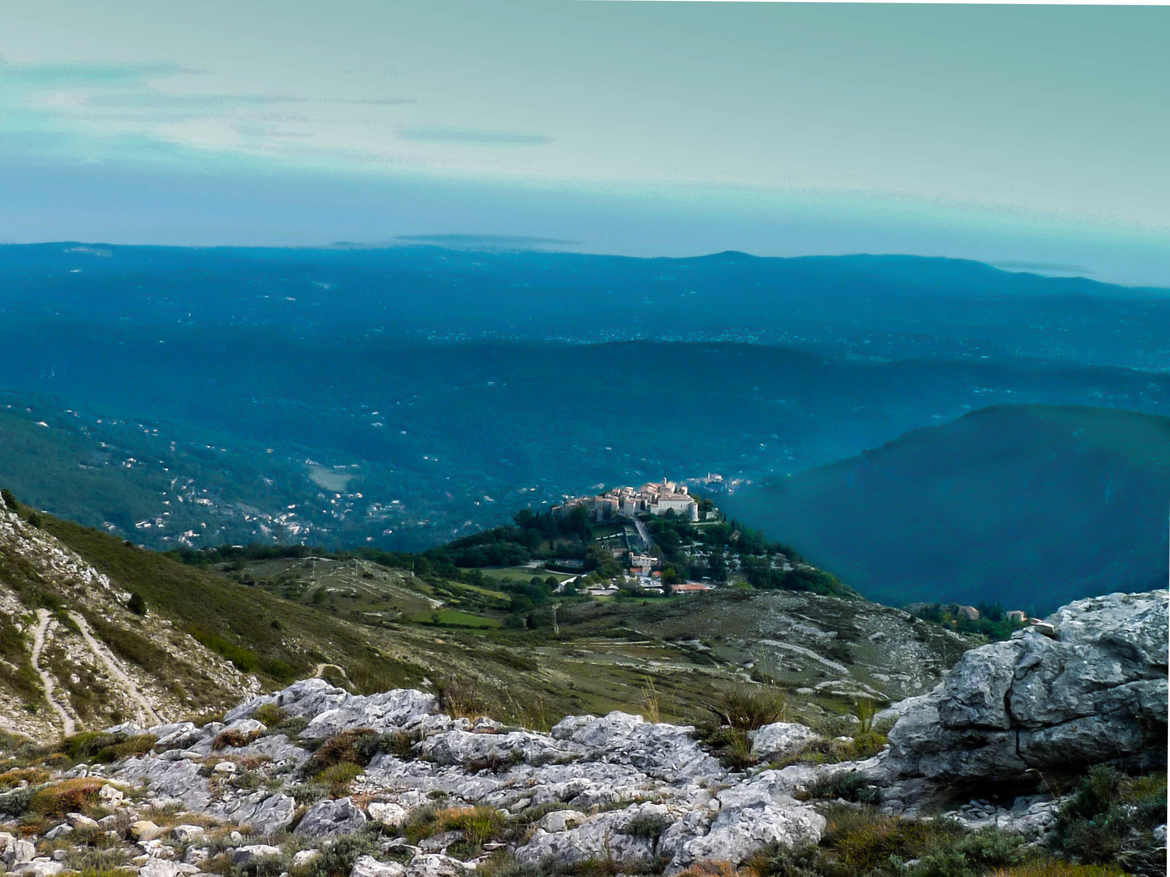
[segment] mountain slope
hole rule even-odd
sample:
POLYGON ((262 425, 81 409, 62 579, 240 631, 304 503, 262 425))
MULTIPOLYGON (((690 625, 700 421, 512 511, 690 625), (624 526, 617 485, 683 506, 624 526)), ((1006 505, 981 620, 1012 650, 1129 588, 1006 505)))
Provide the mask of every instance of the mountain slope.
POLYGON ((902 602, 915 600, 1000 601, 1007 606, 1043 611, 1071 598, 1166 585, 1167 511, 1170 501, 1170 419, 1109 409, 1035 406, 1006 406, 980 410, 943 426, 917 430, 880 448, 835 464, 748 489, 722 502, 728 511, 788 540, 814 562, 832 570, 872 599, 902 602))
POLYGON ((157 723, 162 715, 193 713, 229 702, 237 691, 257 691, 260 686, 164 616, 152 611, 141 616, 129 609, 130 595, 118 579, 103 573, 48 532, 22 519, 0 499, 0 721, 6 729, 39 736, 56 729, 68 733, 79 728, 126 720, 157 723))
MULTIPOLYGON (((120 721, 172 721, 187 715, 219 710, 243 694, 316 673, 361 693, 410 684, 445 690, 468 708, 544 725, 568 713, 641 708, 650 694, 660 715, 693 722, 708 716, 706 705, 721 692, 765 679, 788 690, 793 714, 828 719, 848 711, 855 695, 894 699, 927 690, 974 640, 877 604, 806 593, 741 591, 675 600, 603 602, 565 600, 555 631, 544 611, 529 630, 445 623, 441 613, 410 614, 363 611, 371 607, 328 598, 322 606, 301 604, 19 505, 0 514, 0 729, 43 738, 120 721), (148 608, 144 617, 130 611, 130 593, 140 594, 148 608)), ((430 588, 400 569, 321 560, 320 566, 285 565, 292 591, 299 575, 326 589, 343 588, 401 601, 411 592, 448 607, 448 589, 430 588)), ((504 615, 484 608, 494 625, 504 615)))

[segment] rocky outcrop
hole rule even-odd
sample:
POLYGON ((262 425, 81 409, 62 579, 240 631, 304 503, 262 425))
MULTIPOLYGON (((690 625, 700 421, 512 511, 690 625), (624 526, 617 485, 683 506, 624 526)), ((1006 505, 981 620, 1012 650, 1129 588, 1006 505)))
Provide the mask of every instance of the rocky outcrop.
POLYGON ((309 724, 299 735, 306 739, 321 739, 348 730, 363 728, 386 731, 412 726, 438 710, 438 699, 432 694, 410 689, 399 689, 366 696, 355 695, 330 685, 322 679, 314 678, 300 681, 275 694, 256 697, 228 711, 224 721, 233 722, 250 717, 263 705, 271 703, 291 715, 309 719, 309 724))
MULTIPOLYGON (((1088 763, 1165 755, 1167 593, 1155 592, 1080 600, 1051 616, 1052 637, 1034 630, 966 653, 936 691, 894 705, 890 748, 864 761, 765 768, 823 740, 807 727, 793 723, 766 724, 749 735, 758 767, 732 771, 703 748, 690 727, 651 722, 625 712, 566 717, 547 732, 506 727, 488 718, 467 719, 443 714, 434 695, 408 689, 359 697, 316 678, 246 701, 215 723, 175 722, 144 727, 128 723, 106 730, 114 737, 147 741, 140 753, 109 764, 77 764, 52 779, 90 784, 98 820, 75 812, 44 822, 42 851, 100 831, 144 877, 172 877, 228 867, 238 872, 280 873, 351 843, 352 877, 435 877, 470 874, 493 849, 504 847, 518 865, 540 873, 564 873, 604 860, 626 871, 677 874, 707 860, 741 864, 761 847, 816 844, 827 827, 819 802, 807 800, 809 790, 863 788, 866 798, 899 815, 920 815, 924 802, 974 783, 1019 778, 1031 769, 1081 771, 1088 763), (361 738, 368 746, 344 772, 321 774, 323 764, 361 738), (459 825, 470 818, 485 832, 472 844, 459 825), (154 821, 165 807, 181 811, 174 823, 154 821)), ((972 829, 990 826, 1021 832, 1029 842, 1043 842, 1056 820, 1059 803, 1043 792, 1008 800, 970 793, 945 805, 952 819, 972 829)), ((49 875, 65 870, 61 859, 37 855, 38 844, 20 837, 16 821, 0 827, 0 862, 10 873, 49 875)), ((14 813, 33 790, 17 788, 0 797, 0 812, 14 813)))
POLYGON ((1075 601, 1049 617, 1050 634, 1027 628, 1010 639, 968 651, 934 691, 898 705, 900 716, 889 735, 890 751, 885 765, 896 775, 946 780, 1016 780, 1029 769, 1080 769, 1092 763, 1164 757, 1167 726, 1167 591, 1137 594, 1116 594, 1075 601))

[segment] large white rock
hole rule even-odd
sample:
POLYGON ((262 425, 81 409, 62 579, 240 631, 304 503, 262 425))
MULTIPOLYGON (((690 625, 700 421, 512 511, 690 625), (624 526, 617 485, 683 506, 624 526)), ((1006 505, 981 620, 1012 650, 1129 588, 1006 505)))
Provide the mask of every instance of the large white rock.
POLYGON ((365 813, 348 797, 335 800, 325 800, 317 802, 305 813, 295 830, 297 834, 318 837, 335 835, 350 834, 361 828, 367 821, 365 813))
POLYGON ((151 858, 145 864, 140 867, 138 872, 141 877, 178 877, 182 875, 198 873, 200 868, 192 864, 155 858, 151 858))
POLYGON ((267 859, 273 859, 281 856, 281 848, 265 844, 251 844, 235 848, 231 853, 232 864, 238 867, 246 867, 267 859))
POLYGON ((665 808, 654 804, 644 804, 602 813, 591 817, 575 828, 553 832, 538 827, 528 841, 516 851, 515 856, 520 863, 539 868, 572 865, 592 859, 605 859, 611 857, 617 862, 632 867, 650 862, 654 857, 657 839, 631 833, 627 830, 640 816, 657 817, 665 815, 665 808))
POLYGON ((782 758, 795 754, 821 737, 805 725, 794 723, 777 722, 763 726, 748 733, 752 743, 751 754, 759 760, 776 759, 782 758))
POLYGON ((399 689, 366 696, 351 694, 319 678, 298 681, 276 694, 254 698, 228 712, 224 719, 233 722, 250 716, 263 704, 275 704, 289 714, 310 719, 309 724, 300 736, 306 739, 321 739, 349 729, 370 728, 379 731, 388 731, 409 726, 438 711, 438 702, 434 695, 411 689, 399 689))
POLYGON ((1156 591, 1138 594, 1115 594, 1075 601, 1061 608, 1048 619, 1055 633, 1050 637, 1030 629, 1016 633, 1012 639, 968 651, 934 691, 899 704, 900 717, 891 731, 889 765, 895 774, 946 779, 1010 779, 1031 768, 1071 767, 1129 757, 1164 756, 1167 719, 1167 664, 1168 592, 1156 591))
POLYGON ((568 716, 552 728, 551 736, 559 740, 570 741, 583 747, 585 756, 593 760, 631 765, 652 776, 674 781, 704 776, 711 777, 722 776, 725 772, 717 760, 704 751, 693 738, 693 727, 647 722, 641 716, 614 711, 604 716, 568 716))
POLYGON ((818 842, 826 824, 825 819, 811 806, 797 801, 784 792, 780 773, 768 771, 751 779, 718 792, 719 809, 704 832, 698 836, 680 843, 681 838, 674 837, 663 840, 669 850, 677 845, 671 867, 676 870, 705 859, 726 860, 737 864, 761 847, 774 843, 788 847, 818 842))
POLYGON ((380 862, 367 854, 358 858, 354 864, 350 873, 350 877, 402 877, 406 872, 405 866, 397 863, 388 863, 380 862))
POLYGON ((43 857, 24 862, 15 866, 10 873, 22 877, 51 877, 60 873, 65 870, 64 864, 43 857))
POLYGON ((419 745, 419 755, 441 765, 463 764, 476 770, 521 762, 537 765, 559 760, 575 760, 581 752, 580 748, 568 746, 547 735, 525 731, 515 731, 504 734, 490 733, 476 733, 460 730, 449 730, 424 739, 419 745))

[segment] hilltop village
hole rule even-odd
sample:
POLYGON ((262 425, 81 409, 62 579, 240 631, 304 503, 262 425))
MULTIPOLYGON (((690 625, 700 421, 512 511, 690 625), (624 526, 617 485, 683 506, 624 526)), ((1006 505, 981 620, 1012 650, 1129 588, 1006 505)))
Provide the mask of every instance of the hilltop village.
MULTIPOLYGON (((684 524, 722 523, 722 515, 710 500, 695 498, 686 484, 664 478, 658 482, 647 482, 639 487, 623 486, 611 488, 599 494, 572 497, 551 509, 554 517, 563 518, 583 511, 601 531, 595 539, 615 564, 605 564, 607 576, 592 575, 587 583, 583 574, 561 584, 562 589, 584 583, 586 593, 596 596, 610 596, 624 588, 653 593, 694 594, 709 591, 725 580, 725 576, 689 576, 685 574, 695 564, 710 573, 712 551, 699 542, 678 546, 687 562, 674 564, 655 539, 651 529, 662 535, 661 526, 647 527, 648 516, 671 519, 684 524)), ((706 486, 722 485, 722 476, 710 475, 701 481, 706 486)), ((726 560, 721 557, 716 569, 725 570, 726 560)), ((567 568, 574 568, 579 562, 568 561, 567 568)), ((791 566, 781 557, 782 568, 791 566)))
POLYGON ((641 514, 665 515, 672 512, 692 522, 701 520, 699 504, 690 494, 687 485, 664 479, 660 482, 645 483, 639 488, 624 486, 611 489, 599 495, 574 497, 553 508, 554 514, 565 514, 580 506, 588 509, 596 521, 604 521, 618 516, 631 517, 641 514))
MULTIPOLYGON (((719 509, 710 500, 692 495, 687 484, 665 478, 656 482, 610 488, 598 494, 570 497, 552 509, 553 516, 561 519, 584 512, 594 524, 595 540, 616 564, 601 564, 588 576, 582 561, 567 558, 551 560, 546 566, 577 573, 557 586, 558 593, 574 590, 597 597, 613 596, 623 590, 643 593, 684 595, 704 593, 729 582, 743 573, 738 532, 732 530, 731 543, 722 550, 703 539, 703 529, 717 523, 726 523, 719 509), (682 525, 689 537, 666 553, 660 543, 670 531, 658 517, 682 525)), ((1019 609, 1006 611, 1000 606, 920 603, 905 607, 917 616, 954 629, 980 631, 991 623, 1005 623, 1011 630, 1033 625, 1046 634, 1044 623, 1019 609)), ((798 567, 806 571, 816 569, 774 546, 764 561, 770 575, 792 574, 798 567)), ((720 475, 709 475, 699 482, 706 493, 728 488, 720 475)))

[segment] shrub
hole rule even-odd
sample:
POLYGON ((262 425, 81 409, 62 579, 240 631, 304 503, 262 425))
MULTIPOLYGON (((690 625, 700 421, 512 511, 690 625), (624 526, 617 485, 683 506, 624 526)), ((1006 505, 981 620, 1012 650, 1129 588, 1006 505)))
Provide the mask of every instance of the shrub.
POLYGON ((20 816, 29 810, 34 791, 31 787, 14 790, 0 796, 0 814, 12 817, 20 816))
POLYGON ((662 834, 672 822, 663 815, 650 812, 642 812, 633 817, 622 827, 622 833, 632 836, 647 839, 655 846, 662 834))
POLYGON ((96 761, 108 763, 143 754, 149 752, 157 741, 157 737, 149 734, 135 736, 103 748, 96 753, 96 761))
POLYGON ((783 720, 786 713, 786 703, 784 693, 778 689, 765 686, 749 686, 745 685, 725 692, 718 702, 709 707, 722 719, 723 724, 745 731, 755 730, 763 726, 783 720))
POLYGON ((368 728, 360 728, 342 732, 327 739, 318 747, 304 769, 306 775, 319 774, 327 768, 343 763, 366 766, 378 752, 389 750, 397 752, 402 751, 404 737, 409 750, 409 738, 402 733, 382 734, 368 728))
POLYGON ((293 872, 294 877, 348 877, 357 859, 364 855, 377 855, 380 851, 380 847, 377 830, 368 830, 349 835, 339 836, 321 850, 321 854, 304 867, 293 872))
POLYGON ((400 829, 410 843, 415 844, 428 837, 447 831, 460 831, 468 848, 465 852, 473 854, 486 842, 499 835, 506 827, 506 819, 497 809, 486 806, 436 809, 429 807, 417 811, 400 829))
POLYGON ((262 723, 270 729, 281 725, 288 717, 286 712, 279 707, 272 703, 265 703, 258 707, 252 714, 252 718, 262 723))
POLYGON ((724 860, 707 860, 696 863, 684 871, 680 872, 676 877, 737 877, 738 872, 733 864, 724 860))
POLYGON ((962 828, 953 822, 946 820, 919 821, 899 818, 883 814, 868 806, 857 808, 838 806, 827 811, 828 824, 823 837, 825 872, 833 876, 850 877, 890 864, 891 856, 912 859, 951 845, 964 835, 962 828))
POLYGON ((851 770, 820 777, 808 788, 805 797, 815 799, 841 799, 855 803, 876 804, 880 799, 880 790, 870 782, 863 774, 851 770))
POLYGON ((1128 777, 1109 767, 1098 765, 1084 778, 1071 798, 1061 809, 1057 821, 1053 846, 1057 850, 1084 863, 1110 864, 1124 860, 1132 863, 1137 871, 1153 845, 1149 833, 1155 826, 1166 823, 1166 775, 1162 773, 1138 777, 1128 777))
POLYGON ((742 769, 750 766, 756 762, 751 753, 751 745, 746 731, 726 725, 718 727, 707 727, 701 733, 701 740, 710 748, 712 753, 726 766, 735 769, 742 769))
POLYGON ((460 679, 444 679, 435 684, 440 711, 456 718, 463 717, 473 719, 492 713, 491 704, 484 698, 482 690, 472 682, 460 679))
POLYGON ((818 866, 819 850, 815 845, 809 844, 791 848, 774 843, 753 854, 745 863, 750 873, 759 877, 820 877, 824 873, 818 866))
POLYGON ((853 738, 844 755, 843 760, 858 760, 872 757, 882 750, 887 743, 887 737, 871 729, 857 732, 853 738))
POLYGON ((988 877, 1124 877, 1125 871, 1115 866, 1073 864, 1068 862, 1051 860, 1003 869, 997 869, 989 873, 988 877))
POLYGON ((1025 861, 1024 838, 1017 834, 993 828, 985 828, 961 838, 949 848, 926 855, 910 870, 912 877, 983 877, 990 868, 1017 865, 1025 861))
POLYGON ((298 737, 301 732, 308 726, 309 722, 306 718, 299 716, 292 716, 285 719, 278 724, 269 726, 268 733, 273 734, 283 734, 291 739, 298 737))
POLYGON ((127 608, 136 615, 145 616, 147 611, 146 601, 141 594, 136 591, 131 593, 130 597, 127 604, 127 608))
POLYGON ((875 702, 869 698, 859 698, 853 702, 852 713, 859 721, 858 734, 867 734, 873 730, 874 722, 877 711, 875 702))
POLYGON ((120 738, 115 735, 103 732, 83 732, 66 737, 60 745, 60 750, 66 754, 72 761, 81 761, 93 759, 99 751, 118 743, 120 738))
POLYGON ((318 782, 328 786, 330 796, 334 798, 342 797, 346 795, 353 780, 362 773, 362 767, 352 762, 340 762, 324 769, 317 774, 314 779, 318 782))
POLYGON ((24 783, 34 785, 44 782, 49 778, 49 772, 42 768, 34 767, 12 768, 0 774, 0 788, 7 789, 24 783))
POLYGON ((63 816, 70 812, 86 812, 96 804, 99 790, 106 782, 102 779, 85 777, 65 780, 40 789, 33 794, 28 809, 43 816, 63 816))
POLYGON ((213 750, 221 750, 227 748, 237 748, 246 746, 259 736, 259 732, 245 732, 233 729, 220 732, 213 741, 212 746, 213 750))
POLYGON ((478 863, 475 873, 478 877, 542 877, 542 873, 534 867, 519 864, 508 851, 500 850, 478 863))

